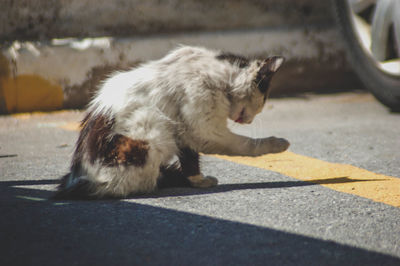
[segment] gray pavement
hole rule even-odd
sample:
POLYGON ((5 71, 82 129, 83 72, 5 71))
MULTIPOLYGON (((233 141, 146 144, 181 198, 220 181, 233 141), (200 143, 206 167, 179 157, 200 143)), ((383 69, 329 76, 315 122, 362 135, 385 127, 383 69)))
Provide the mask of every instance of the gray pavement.
MULTIPOLYGON (((67 171, 71 153, 78 133, 60 128, 68 123, 80 121, 82 113, 73 111, 43 115, 0 116, 0 238, 1 248, 0 265, 400 265, 400 208, 395 207, 292 178, 278 173, 229 162, 206 155, 202 161, 203 173, 219 178, 220 186, 210 189, 170 188, 149 195, 134 197, 124 200, 94 201, 47 201, 56 185, 57 178, 67 171)), ((265 110, 251 127, 233 126, 234 131, 256 137, 273 135, 285 137, 291 141, 290 151, 327 161, 350 164, 380 174, 400 177, 400 115, 389 112, 366 93, 346 93, 334 95, 305 95, 299 98, 271 99, 265 110)))

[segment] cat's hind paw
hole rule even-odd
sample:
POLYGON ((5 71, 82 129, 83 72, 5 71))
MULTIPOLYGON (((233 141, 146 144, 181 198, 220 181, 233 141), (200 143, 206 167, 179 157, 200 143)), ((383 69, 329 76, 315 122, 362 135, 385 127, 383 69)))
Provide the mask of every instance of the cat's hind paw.
POLYGON ((193 176, 191 176, 187 177, 193 187, 200 188, 207 188, 216 186, 218 183, 218 179, 214 177, 210 176, 207 176, 205 177, 201 174, 193 176))

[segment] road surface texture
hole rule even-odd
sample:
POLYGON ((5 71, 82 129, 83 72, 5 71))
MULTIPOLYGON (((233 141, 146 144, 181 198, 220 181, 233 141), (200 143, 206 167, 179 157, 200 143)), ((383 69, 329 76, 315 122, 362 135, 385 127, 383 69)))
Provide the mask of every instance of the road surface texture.
POLYGON ((84 113, 77 111, 0 116, 0 238, 1 248, 0 265, 251 265, 400 265, 400 114, 391 113, 366 93, 351 92, 331 95, 307 95, 295 98, 272 99, 251 126, 231 125, 234 131, 254 137, 274 135, 287 138, 291 143, 290 151, 277 155, 267 155, 256 158, 203 156, 202 165, 204 174, 218 177, 220 185, 210 189, 174 188, 161 190, 150 195, 133 197, 123 200, 81 201, 56 201, 48 200, 55 188, 59 177, 67 172, 72 150, 78 134, 77 126, 84 113))

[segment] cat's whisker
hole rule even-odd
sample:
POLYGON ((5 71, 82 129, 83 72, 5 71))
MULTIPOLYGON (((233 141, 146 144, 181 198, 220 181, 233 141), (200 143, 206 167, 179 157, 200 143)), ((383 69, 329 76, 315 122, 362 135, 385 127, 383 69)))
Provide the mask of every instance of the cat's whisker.
POLYGON ((252 132, 253 132, 252 136, 253 138, 257 136, 258 128, 261 128, 258 126, 262 126, 261 125, 259 117, 257 117, 253 120, 254 126, 252 128, 252 132))

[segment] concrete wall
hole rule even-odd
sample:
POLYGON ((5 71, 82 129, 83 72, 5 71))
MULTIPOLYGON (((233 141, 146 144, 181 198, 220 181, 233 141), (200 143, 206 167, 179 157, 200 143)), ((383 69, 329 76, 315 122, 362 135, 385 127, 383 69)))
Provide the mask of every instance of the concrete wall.
POLYGON ((74 37, 82 38, 108 36, 117 36, 122 37, 166 33, 172 33, 194 31, 207 31, 248 29, 271 27, 288 27, 304 25, 319 25, 332 23, 332 17, 330 13, 329 1, 309 0, 206 0, 88 0, 2 0, 0 16, 0 40, 41 40, 57 38, 74 37))
POLYGON ((0 14, 0 39, 3 43, 0 58, 0 113, 19 112, 38 110, 52 110, 62 108, 82 108, 87 102, 101 79, 116 69, 126 69, 143 61, 159 58, 179 44, 198 45, 225 50, 246 55, 263 57, 272 54, 280 54, 289 59, 273 83, 273 94, 291 93, 307 90, 321 90, 341 88, 351 86, 357 81, 347 65, 339 35, 335 28, 329 1, 307 0, 273 0, 259 1, 221 0, 217 1, 173 0, 158 1, 120 0, 111 1, 103 0, 23 0, 21 1, 4 1, 0 14))

